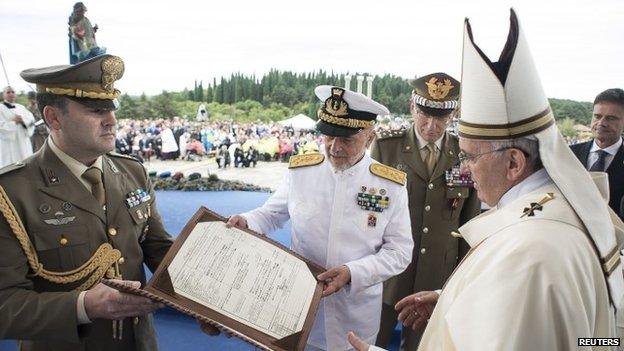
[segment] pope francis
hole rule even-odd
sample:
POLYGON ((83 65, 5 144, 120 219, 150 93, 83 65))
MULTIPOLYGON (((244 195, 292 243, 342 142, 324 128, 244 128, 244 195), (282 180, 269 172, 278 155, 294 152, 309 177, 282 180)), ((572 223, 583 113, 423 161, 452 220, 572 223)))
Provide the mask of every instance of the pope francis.
MULTIPOLYGON (((607 205, 589 174, 576 159, 557 130, 552 112, 543 90, 525 38, 513 9, 507 42, 497 62, 492 62, 475 43, 469 22, 465 22, 462 72, 461 115, 459 130, 462 167, 470 171, 480 199, 493 208, 458 229, 472 248, 439 294, 413 295, 398 303, 399 317, 407 327, 428 324, 418 350, 544 350, 611 349, 617 341, 615 327, 615 310, 620 305, 624 289, 619 250, 620 244, 607 205), (430 317, 426 307, 436 305, 430 317)), ((357 350, 367 349, 351 333, 348 337, 357 350)))

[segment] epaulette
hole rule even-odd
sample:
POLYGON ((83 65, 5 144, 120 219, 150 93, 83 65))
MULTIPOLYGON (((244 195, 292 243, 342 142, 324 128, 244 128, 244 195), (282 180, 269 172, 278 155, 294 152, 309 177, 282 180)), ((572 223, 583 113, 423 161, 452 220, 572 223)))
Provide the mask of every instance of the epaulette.
POLYGON ((306 154, 291 156, 289 160, 289 169, 304 167, 310 166, 317 165, 323 162, 325 157, 322 153, 309 153, 306 154))
POLYGON ((389 180, 401 185, 405 185, 407 179, 407 175, 406 173, 392 167, 383 164, 377 163, 372 163, 369 168, 372 174, 389 180))
POLYGON ((21 162, 17 162, 6 166, 2 168, 0 168, 0 175, 2 175, 13 171, 21 168, 25 167, 25 163, 21 162))
POLYGON ((377 139, 380 140, 391 138, 403 137, 404 136, 407 129, 397 129, 395 130, 384 130, 377 132, 377 139))
POLYGON ((136 162, 141 163, 141 161, 137 158, 131 155, 120 154, 115 152, 110 152, 106 154, 109 156, 131 160, 136 162))

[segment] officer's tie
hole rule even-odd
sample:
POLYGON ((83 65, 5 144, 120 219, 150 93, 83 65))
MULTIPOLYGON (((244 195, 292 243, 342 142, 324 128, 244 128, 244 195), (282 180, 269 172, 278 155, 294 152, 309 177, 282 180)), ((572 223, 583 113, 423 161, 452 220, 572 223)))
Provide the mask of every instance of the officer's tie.
POLYGON ((596 153, 598 153, 599 159, 590 167, 589 171, 592 172, 604 172, 605 170, 606 161, 606 157, 608 154, 606 151, 602 150, 597 150, 596 153))
POLYGON ((438 156, 438 152, 437 148, 434 143, 428 143, 426 146, 428 150, 427 156, 426 157, 425 162, 429 176, 431 176, 435 168, 437 162, 438 156))
POLYGON ((102 177, 102 172, 98 168, 94 167, 89 167, 81 176, 91 184, 91 190, 93 195, 100 205, 105 205, 105 194, 102 177))

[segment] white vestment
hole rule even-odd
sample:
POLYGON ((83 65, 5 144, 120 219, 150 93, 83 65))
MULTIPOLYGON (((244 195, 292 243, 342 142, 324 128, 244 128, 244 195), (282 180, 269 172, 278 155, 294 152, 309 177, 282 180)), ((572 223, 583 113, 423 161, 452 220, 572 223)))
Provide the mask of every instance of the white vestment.
POLYGON ((10 108, 4 103, 0 103, 0 168, 5 166, 22 160, 33 154, 30 138, 34 131, 34 125, 35 119, 31 112, 26 109, 23 105, 17 104, 13 104, 15 108, 10 108), (12 120, 16 115, 21 115, 23 120, 24 125, 16 123, 12 120))
POLYGON ((507 192, 496 207, 465 224, 458 230, 473 248, 448 281, 441 293, 418 350, 519 350, 577 350, 577 338, 615 337, 614 316, 600 262, 583 224, 544 170, 540 170, 507 192), (548 194, 553 192, 554 198, 528 214, 522 215, 548 194))
POLYGON ((161 133, 161 142, 162 140, 161 152, 165 153, 169 153, 178 151, 179 150, 172 131, 170 128, 164 128, 161 133))
POLYGON ((374 343, 379 328, 382 299, 382 282, 404 270, 410 262, 413 248, 406 187, 373 174, 369 169, 370 164, 378 163, 366 155, 357 164, 344 171, 335 171, 327 159, 318 165, 289 169, 281 185, 262 207, 243 214, 250 228, 261 233, 268 233, 280 227, 290 219, 292 230, 292 249, 303 256, 328 269, 346 264, 351 274, 351 283, 333 295, 322 299, 308 343, 316 348, 324 350, 346 350, 352 348, 347 341, 347 332, 354 331, 369 343, 374 343), (389 197, 388 207, 379 212, 362 209, 358 202, 358 194, 369 192, 389 197))

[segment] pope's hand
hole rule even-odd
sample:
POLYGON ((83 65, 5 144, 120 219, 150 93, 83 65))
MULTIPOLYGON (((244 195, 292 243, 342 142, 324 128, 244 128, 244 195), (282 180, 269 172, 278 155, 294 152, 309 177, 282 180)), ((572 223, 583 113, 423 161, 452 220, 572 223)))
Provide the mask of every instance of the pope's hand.
POLYGON ((13 121, 17 124, 24 123, 24 120, 22 116, 20 115, 16 115, 13 117, 13 121))
POLYGON ((405 327, 411 327, 414 331, 426 324, 432 314, 439 297, 438 293, 431 291, 422 291, 408 296, 399 301, 395 306, 395 310, 399 311, 398 319, 402 322, 405 327))
MULTIPOLYGON (((86 291, 84 298, 84 305, 87 315, 90 320, 101 319, 110 319, 114 320, 121 319, 128 317, 134 317, 148 314, 160 308, 164 307, 164 305, 147 298, 122 292, 100 283, 91 289, 86 291)), ((141 283, 137 281, 125 281, 117 280, 116 282, 121 283, 134 288, 140 288, 141 283)))
POLYGON ((321 274, 317 276, 317 280, 325 282, 322 294, 323 297, 326 297, 334 293, 339 291, 342 287, 350 282, 351 278, 350 269, 345 265, 340 266, 332 268, 321 274))
POLYGON ((365 342, 362 340, 357 336, 356 336, 354 332, 349 332, 347 336, 349 342, 353 347, 356 351, 368 351, 370 345, 365 342))
POLYGON ((242 216, 238 215, 234 215, 230 217, 226 223, 226 227, 230 228, 231 227, 235 226, 236 227, 243 228, 247 229, 248 227, 247 220, 242 216))

